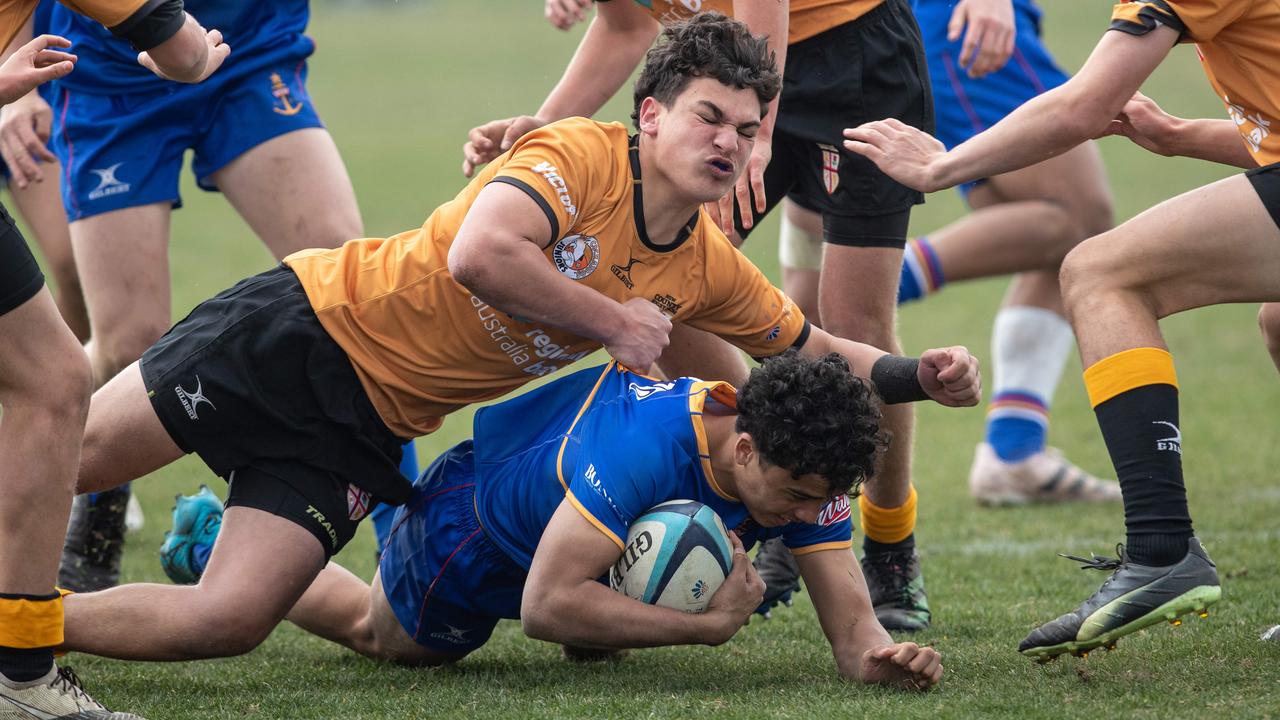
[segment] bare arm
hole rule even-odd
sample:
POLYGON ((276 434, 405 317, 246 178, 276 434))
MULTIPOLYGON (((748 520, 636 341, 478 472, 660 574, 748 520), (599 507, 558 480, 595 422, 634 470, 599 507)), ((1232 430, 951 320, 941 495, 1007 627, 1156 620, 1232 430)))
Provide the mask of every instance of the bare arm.
POLYGON ((919 646, 914 643, 895 643, 877 621, 859 565, 850 549, 820 551, 795 556, 815 608, 823 631, 831 645, 840 675, 849 680, 923 690, 936 685, 942 677, 941 656, 932 648, 919 646))
POLYGON ((230 48, 222 40, 221 32, 217 29, 206 31, 193 16, 184 13, 185 19, 181 28, 171 37, 158 45, 138 54, 138 62, 160 77, 183 83, 197 83, 205 79, 217 69, 230 53, 230 48))
MULTIPOLYGON (((926 350, 920 357, 916 377, 920 387, 930 398, 943 405, 960 407, 976 405, 981 396, 981 382, 978 362, 964 347, 955 346, 948 348, 926 350)), ((877 362, 889 353, 870 345, 834 336, 816 327, 799 351, 807 357, 815 358, 834 352, 844 356, 855 375, 879 381, 873 370, 877 362)))
MULTIPOLYGON (((769 104, 755 138, 755 143, 746 167, 736 183, 733 191, 723 197, 715 207, 713 217, 729 237, 733 235, 733 209, 735 201, 741 212, 744 228, 751 229, 755 218, 747 209, 754 205, 756 212, 763 213, 767 204, 763 175, 772 158, 772 138, 780 96, 780 92, 769 104)), ((789 0, 734 0, 733 7, 734 18, 744 23, 753 34, 767 36, 768 49, 774 53, 779 74, 784 72, 789 35, 789 0)))
POLYGON ((447 258, 451 276, 486 303, 520 317, 557 326, 585 338, 600 342, 621 363, 636 370, 647 371, 667 344, 671 323, 653 304, 638 298, 622 304, 557 272, 541 251, 552 241, 550 224, 534 200, 521 190, 505 183, 491 183, 480 192, 458 231, 447 258))
POLYGON ((621 549, 565 500, 558 507, 538 544, 525 586, 521 606, 522 627, 529 637, 580 647, 614 649, 689 644, 717 645, 728 640, 743 625, 759 602, 764 587, 735 537, 734 568, 705 613, 693 614, 642 603, 597 582, 619 558, 621 549))
POLYGON ((988 130, 947 152, 937 140, 894 119, 873 122, 845 131, 845 147, 872 160, 889 175, 911 187, 928 192, 1026 167, 1058 155, 1102 133, 1175 44, 1179 32, 1164 25, 1145 35, 1136 36, 1116 31, 1107 31, 1080 72, 1068 82, 1025 103, 988 130))
POLYGON ((1234 121, 1226 119, 1184 119, 1167 114, 1151 99, 1140 93, 1136 93, 1102 135, 1122 135, 1145 149, 1161 155, 1190 157, 1245 168, 1257 167, 1257 163, 1241 140, 1240 132, 1234 121))

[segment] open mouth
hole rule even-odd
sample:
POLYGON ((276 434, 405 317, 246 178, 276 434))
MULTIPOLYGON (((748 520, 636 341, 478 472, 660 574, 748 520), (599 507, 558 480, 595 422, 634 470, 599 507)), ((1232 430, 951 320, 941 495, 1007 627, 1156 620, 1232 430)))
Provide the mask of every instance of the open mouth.
POLYGON ((727 160, 721 159, 713 159, 708 162, 718 173, 727 175, 732 173, 733 169, 733 164, 727 160))

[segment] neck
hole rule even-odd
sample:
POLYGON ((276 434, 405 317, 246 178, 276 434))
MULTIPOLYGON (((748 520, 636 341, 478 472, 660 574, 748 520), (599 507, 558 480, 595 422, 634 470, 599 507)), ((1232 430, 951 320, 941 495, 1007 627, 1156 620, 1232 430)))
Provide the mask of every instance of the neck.
POLYGON ((648 146, 649 138, 642 134, 639 140, 639 156, 642 178, 643 222, 651 244, 662 246, 674 243, 679 233, 699 207, 700 203, 690 201, 677 192, 675 186, 654 159, 648 146))
POLYGON ((736 415, 718 415, 705 413, 701 416, 706 434, 712 469, 717 485, 725 492, 735 497, 740 497, 736 482, 737 465, 734 461, 734 450, 738 435, 735 429, 736 415))

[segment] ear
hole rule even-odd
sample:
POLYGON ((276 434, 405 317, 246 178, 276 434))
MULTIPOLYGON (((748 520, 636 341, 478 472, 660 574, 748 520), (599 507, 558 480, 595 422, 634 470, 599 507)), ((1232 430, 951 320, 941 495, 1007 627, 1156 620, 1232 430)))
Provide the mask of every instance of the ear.
POLYGON ((656 136, 662 117, 666 114, 666 109, 658 100, 651 96, 642 100, 638 117, 639 121, 639 128, 641 133, 652 136, 656 136))
POLYGON ((734 463, 741 466, 747 466, 756 456, 753 439, 749 433, 740 433, 734 445, 734 463))

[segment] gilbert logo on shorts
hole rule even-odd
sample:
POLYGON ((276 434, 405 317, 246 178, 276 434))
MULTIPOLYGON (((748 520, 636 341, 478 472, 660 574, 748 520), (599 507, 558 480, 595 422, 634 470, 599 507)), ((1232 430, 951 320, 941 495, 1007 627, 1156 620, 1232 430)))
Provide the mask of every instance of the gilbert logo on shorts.
POLYGON ((128 183, 122 182, 116 177, 117 170, 124 164, 120 162, 105 168, 89 170, 97 176, 99 181, 97 186, 86 195, 90 201, 113 195, 128 192, 132 186, 128 183))
POLYGON ((839 185, 839 177, 838 173, 840 158, 838 149, 834 146, 820 143, 818 146, 822 153, 821 167, 824 186, 828 195, 833 194, 839 185))
POLYGON ((594 237, 575 235, 569 235, 559 240, 554 247, 552 253, 552 259, 557 269, 563 274, 574 280, 581 280, 594 272, 599 263, 600 257, 600 250, 598 240, 594 237))
POLYGON ((197 374, 196 379, 196 387, 194 391, 188 391, 179 384, 175 386, 174 391, 191 420, 199 420, 198 413, 200 403, 208 404, 212 409, 216 411, 216 407, 203 393, 201 380, 197 374))
POLYGON ((445 625, 448 629, 448 632, 438 632, 429 634, 431 638, 443 640, 455 644, 464 644, 471 641, 465 635, 471 629, 458 628, 446 623, 445 625))

